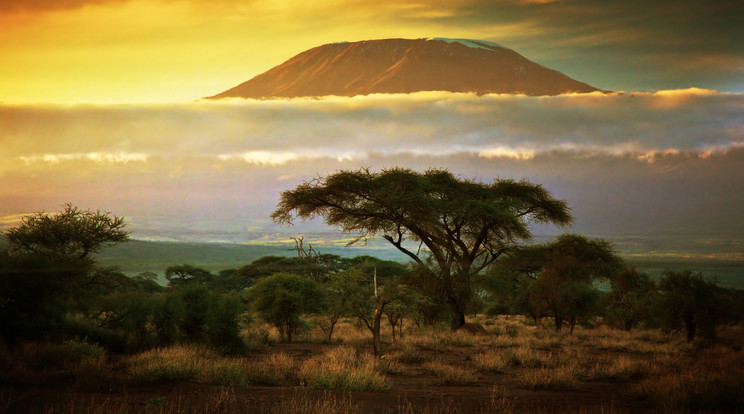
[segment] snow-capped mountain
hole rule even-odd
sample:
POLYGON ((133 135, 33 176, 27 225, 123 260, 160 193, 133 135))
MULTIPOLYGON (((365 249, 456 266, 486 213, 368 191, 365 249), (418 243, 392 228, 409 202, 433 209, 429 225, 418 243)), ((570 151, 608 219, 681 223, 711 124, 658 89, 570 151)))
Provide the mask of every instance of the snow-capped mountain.
POLYGON ((333 43, 313 48, 299 54, 278 66, 239 85, 209 98, 214 99, 232 97, 265 99, 270 98, 308 97, 333 95, 350 96, 378 93, 408 93, 422 91, 437 91, 539 95, 553 95, 575 92, 591 92, 599 89, 575 80, 559 72, 534 63, 513 50, 482 40, 431 38, 427 39, 388 39, 333 43))

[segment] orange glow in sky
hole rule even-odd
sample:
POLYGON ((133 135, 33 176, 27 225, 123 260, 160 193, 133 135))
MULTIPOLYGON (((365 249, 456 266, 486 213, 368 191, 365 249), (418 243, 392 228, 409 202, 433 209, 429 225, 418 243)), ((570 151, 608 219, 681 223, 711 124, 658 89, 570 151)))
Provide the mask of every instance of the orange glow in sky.
POLYGON ((413 2, 394 0, 281 0, 275 1, 205 0, 1 0, 0 5, 0 103, 123 103, 188 102, 224 91, 255 76, 312 47, 332 42, 392 38, 448 37, 487 40, 514 49, 525 57, 605 90, 649 91, 695 87, 730 92, 744 92, 744 25, 726 17, 744 14, 740 0, 722 0, 709 4, 660 0, 651 8, 632 7, 632 2, 606 2, 599 0, 503 0, 488 2, 480 0, 421 0, 413 2))
MULTIPOLYGON (((312 2, 312 8, 303 1, 264 2, 132 0, 128 1, 96 1, 66 9, 11 9, 0 12, 0 62, 0 101, 7 103, 53 102, 58 103, 186 102, 217 93, 263 72, 308 48, 335 41, 390 37, 422 37, 439 31, 419 25, 406 26, 376 15, 400 8, 415 14, 418 7, 362 3, 350 8, 338 1, 312 2)), ((419 12, 431 15, 447 15, 446 9, 428 8, 419 12)), ((455 35, 477 37, 475 32, 456 31, 455 35)))

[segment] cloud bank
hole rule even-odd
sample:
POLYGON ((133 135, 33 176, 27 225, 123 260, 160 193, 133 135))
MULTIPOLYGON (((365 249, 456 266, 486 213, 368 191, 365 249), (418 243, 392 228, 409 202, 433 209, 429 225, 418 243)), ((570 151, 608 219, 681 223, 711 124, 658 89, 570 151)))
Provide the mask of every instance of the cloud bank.
POLYGON ((526 178, 542 184, 572 206, 577 223, 575 230, 598 235, 645 232, 739 234, 744 231, 744 128, 744 95, 693 89, 651 93, 593 94, 540 97, 430 93, 358 97, 264 101, 242 100, 171 105, 0 106, 0 217, 41 210, 52 210, 68 200, 84 207, 101 208, 132 217, 135 234, 171 226, 169 231, 228 233, 237 241, 251 233, 281 231, 268 220, 281 192, 313 177, 341 169, 403 167, 418 169, 445 168, 463 176, 488 181, 499 177, 526 178))

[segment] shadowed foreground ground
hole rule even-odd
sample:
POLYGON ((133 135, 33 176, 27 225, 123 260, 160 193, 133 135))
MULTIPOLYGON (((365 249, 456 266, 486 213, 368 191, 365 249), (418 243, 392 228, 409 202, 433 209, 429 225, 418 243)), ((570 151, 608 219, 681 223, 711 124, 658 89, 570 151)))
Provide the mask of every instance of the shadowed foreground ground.
POLYGON ((37 344, 2 351, 0 381, 0 413, 88 413, 111 412, 170 413, 224 412, 267 413, 301 412, 306 413, 356 412, 366 413, 451 412, 594 412, 615 413, 648 412, 740 412, 744 407, 744 353, 740 348, 744 335, 743 327, 725 327, 715 342, 687 344, 678 337, 655 331, 618 331, 603 327, 578 329, 573 334, 552 332, 548 325, 534 326, 522 318, 477 319, 486 329, 486 335, 411 328, 394 342, 388 331, 383 358, 372 358, 369 334, 347 322, 340 324, 332 344, 322 343, 320 332, 308 332, 297 343, 276 343, 276 333, 266 326, 257 324, 245 333, 253 349, 241 357, 222 357, 204 348, 180 346, 144 352, 136 355, 99 355, 76 348, 76 354, 37 344))

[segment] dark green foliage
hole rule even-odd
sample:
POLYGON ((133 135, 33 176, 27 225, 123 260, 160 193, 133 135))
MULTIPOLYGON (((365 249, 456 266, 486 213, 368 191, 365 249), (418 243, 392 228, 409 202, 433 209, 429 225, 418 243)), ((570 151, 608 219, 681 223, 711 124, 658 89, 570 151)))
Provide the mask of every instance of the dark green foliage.
POLYGON ((211 282, 214 276, 207 270, 186 264, 183 265, 177 265, 168 267, 165 272, 165 277, 171 286, 178 286, 190 283, 198 283, 202 284, 211 282))
POLYGON ((513 312, 523 313, 536 319, 546 316, 554 318, 556 330, 560 330, 564 322, 568 323, 572 331, 576 323, 587 320, 598 313, 599 293, 592 285, 596 280, 610 279, 623 268, 623 263, 610 244, 602 240, 591 240, 579 235, 568 234, 560 236, 555 242, 532 246, 515 251, 493 268, 489 275, 483 283, 490 290, 497 300, 503 301, 501 306, 513 312))
POLYGON ((238 294, 234 293, 223 296, 213 296, 207 326, 207 333, 208 341, 212 347, 224 354, 239 354, 245 351, 246 345, 240 334, 240 318, 244 311, 244 306, 243 302, 238 294))
POLYGON ((71 336, 65 319, 72 313, 88 313, 97 298, 119 287, 122 280, 116 272, 100 268, 90 255, 102 247, 127 240, 128 232, 124 231, 123 219, 102 212, 83 211, 68 204, 58 214, 38 213, 23 218, 20 225, 5 232, 8 248, 0 252, 0 338, 10 343, 24 339, 60 339, 71 336))
POLYGON ((726 303, 721 296, 715 283, 703 277, 702 273, 666 271, 659 282, 660 295, 658 304, 663 326, 670 330, 685 330, 687 341, 692 341, 697 334, 707 338, 713 338, 715 334, 715 327, 722 322, 726 311, 724 307, 726 303))
POLYGON ((301 324, 300 318, 303 313, 317 313, 323 311, 325 307, 325 296, 318 283, 308 278, 296 275, 279 273, 262 279, 248 291, 248 296, 253 308, 264 320, 275 325, 286 339, 291 342, 301 324))
POLYGON ((206 287, 202 285, 190 283, 179 288, 176 293, 182 307, 182 312, 181 317, 178 323, 178 328, 188 342, 203 342, 205 338, 206 325, 209 318, 210 308, 210 294, 206 287))
POLYGON ((183 313, 183 308, 178 297, 172 292, 156 294, 152 299, 152 324, 154 328, 158 343, 161 345, 169 345, 175 343, 178 338, 178 325, 183 313))
POLYGON ((406 169, 393 168, 376 174, 364 169, 356 171, 342 171, 304 183, 295 189, 282 193, 281 200, 272 217, 277 223, 290 224, 294 215, 305 220, 322 215, 328 224, 339 227, 347 232, 359 234, 359 239, 374 235, 380 235, 428 272, 455 316, 453 328, 462 325, 472 297, 471 278, 493 263, 503 254, 531 238, 528 223, 551 223, 564 226, 572 221, 565 201, 554 199, 543 187, 525 181, 497 180, 490 184, 456 178, 450 171, 434 169, 421 173, 406 169), (424 249, 410 248, 410 242, 420 244, 424 249))
POLYGON ((327 281, 330 275, 337 273, 348 268, 354 264, 352 259, 341 258, 340 256, 328 254, 319 254, 314 256, 292 257, 267 256, 241 267, 229 276, 232 284, 239 290, 250 286, 260 279, 278 273, 294 274, 307 277, 320 282, 327 281))
POLYGON ((14 251, 33 254, 51 260, 71 260, 82 259, 104 247, 127 241, 129 232, 124 230, 125 224, 123 218, 114 216, 107 212, 82 210, 69 204, 64 204, 64 209, 56 214, 52 214, 41 212, 23 217, 21 225, 5 232, 5 236, 14 251))
POLYGON ((646 326, 656 326, 656 313, 655 308, 657 299, 656 285, 647 274, 637 272, 636 268, 627 268, 613 275, 610 281, 613 290, 605 295, 605 321, 612 326, 628 330, 645 323, 646 326))

